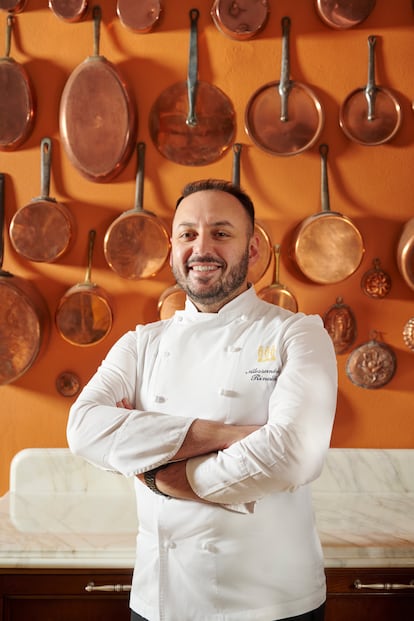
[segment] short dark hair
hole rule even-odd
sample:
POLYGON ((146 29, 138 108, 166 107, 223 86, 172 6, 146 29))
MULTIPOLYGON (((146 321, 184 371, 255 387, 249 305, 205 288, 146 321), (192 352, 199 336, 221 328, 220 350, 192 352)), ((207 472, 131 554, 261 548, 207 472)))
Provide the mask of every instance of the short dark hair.
POLYGON ((253 228, 255 223, 255 211, 253 202, 247 193, 237 185, 231 182, 219 179, 205 179, 203 180, 194 181, 185 185, 180 196, 176 202, 176 209, 184 198, 192 194, 200 191, 213 190, 225 192, 232 195, 239 201, 246 212, 250 220, 253 228))

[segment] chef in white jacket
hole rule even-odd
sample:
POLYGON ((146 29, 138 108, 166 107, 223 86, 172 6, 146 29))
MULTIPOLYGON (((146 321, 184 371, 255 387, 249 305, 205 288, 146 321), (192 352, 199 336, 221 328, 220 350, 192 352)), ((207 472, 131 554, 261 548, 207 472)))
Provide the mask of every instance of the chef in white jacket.
POLYGON ((249 197, 238 187, 221 180, 205 180, 187 185, 177 203, 172 228, 171 265, 176 281, 187 293, 185 310, 176 312, 172 318, 137 327, 119 339, 71 408, 67 430, 70 449, 97 466, 135 479, 139 523, 131 599, 131 618, 152 621, 271 621, 283 619, 322 620, 326 592, 324 568, 321 546, 315 526, 309 483, 319 476, 329 445, 337 396, 337 369, 333 345, 319 316, 291 312, 260 300, 247 280, 248 266, 258 258, 258 241, 254 233, 254 207, 249 197))

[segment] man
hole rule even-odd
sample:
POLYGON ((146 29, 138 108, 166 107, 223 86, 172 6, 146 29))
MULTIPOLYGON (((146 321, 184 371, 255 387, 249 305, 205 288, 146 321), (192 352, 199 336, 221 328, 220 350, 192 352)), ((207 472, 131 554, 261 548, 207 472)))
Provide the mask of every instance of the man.
POLYGON ((225 181, 209 180, 187 185, 178 201, 172 228, 171 266, 177 281, 187 294, 186 308, 167 320, 137 327, 121 337, 70 410, 68 442, 72 450, 97 466, 135 477, 139 525, 136 558, 130 604, 133 619, 176 621, 270 621, 282 619, 321 620, 325 595, 325 577, 321 548, 314 522, 309 485, 320 473, 329 444, 336 402, 337 374, 333 345, 319 317, 293 313, 260 300, 247 280, 248 265, 258 258, 258 244, 254 232, 254 209, 250 198, 237 187, 225 181))

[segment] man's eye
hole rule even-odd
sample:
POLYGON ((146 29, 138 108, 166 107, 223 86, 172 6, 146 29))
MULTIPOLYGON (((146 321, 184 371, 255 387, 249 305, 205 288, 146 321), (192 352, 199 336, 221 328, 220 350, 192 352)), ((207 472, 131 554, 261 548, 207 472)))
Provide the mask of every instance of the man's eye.
POLYGON ((215 231, 215 236, 219 238, 225 238, 229 237, 229 234, 225 231, 217 231, 216 233, 215 231))
POLYGON ((185 231, 181 233, 180 238, 187 240, 196 238, 195 237, 195 233, 190 231, 185 231))

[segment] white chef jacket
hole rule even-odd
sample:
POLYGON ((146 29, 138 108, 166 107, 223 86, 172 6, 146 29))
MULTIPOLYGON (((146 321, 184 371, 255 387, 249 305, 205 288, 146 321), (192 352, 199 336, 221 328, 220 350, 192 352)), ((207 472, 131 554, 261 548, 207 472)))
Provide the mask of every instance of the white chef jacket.
POLYGON ((151 621, 268 621, 301 614, 322 605, 326 595, 323 555, 314 520, 309 483, 320 474, 329 444, 336 404, 337 372, 334 348, 319 316, 295 314, 257 298, 253 287, 225 305, 218 313, 199 313, 190 301, 170 319, 139 326, 119 339, 71 408, 68 425, 68 439, 71 450, 99 467, 132 476, 172 460, 181 445, 192 422, 198 417, 234 424, 260 424, 261 428, 225 450, 187 461, 187 478, 196 495, 212 503, 167 498, 153 493, 136 478, 136 492, 139 523, 136 558, 131 595, 131 608, 151 621), (134 410, 115 407, 124 396, 132 403, 134 410))

